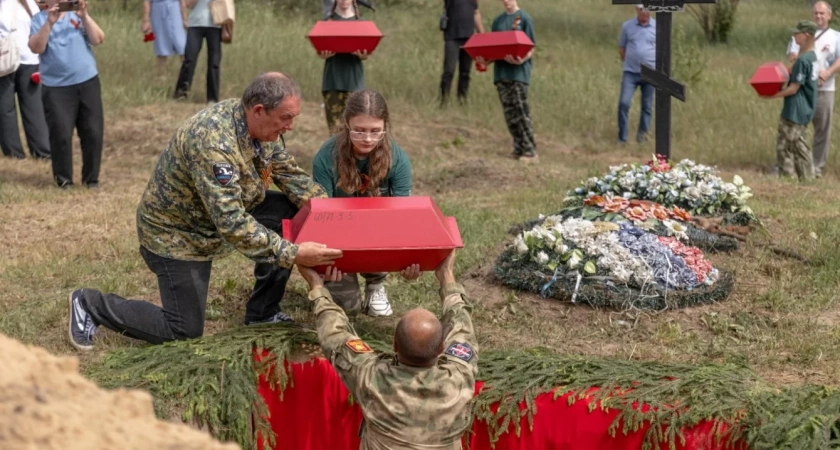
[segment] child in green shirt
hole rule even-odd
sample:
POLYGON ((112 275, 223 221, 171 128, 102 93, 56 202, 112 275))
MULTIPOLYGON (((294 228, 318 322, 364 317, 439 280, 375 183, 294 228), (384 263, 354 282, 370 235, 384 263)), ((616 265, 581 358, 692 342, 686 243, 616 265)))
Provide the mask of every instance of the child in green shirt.
POLYGON ((788 87, 773 95, 764 98, 784 98, 784 104, 780 119, 776 149, 777 153, 777 162, 780 175, 793 176, 794 170, 800 181, 814 178, 813 157, 806 140, 807 126, 814 117, 818 77, 817 58, 814 48, 815 36, 818 27, 813 21, 800 21, 793 31, 795 41, 800 47, 800 52, 791 70, 788 87))
MULTIPOLYGON (((528 103, 528 92, 531 74, 533 48, 525 57, 521 58, 509 55, 502 61, 494 61, 494 83, 497 88, 508 128, 513 138, 514 147, 512 157, 525 162, 537 160, 533 126, 528 103)), ((505 11, 493 20, 492 31, 500 31, 521 30, 536 44, 532 17, 518 7, 517 0, 502 0, 505 11)), ((487 62, 480 58, 475 59, 480 66, 484 66, 487 62)))
MULTIPOLYGON (((313 179, 323 186, 329 197, 395 197, 411 195, 411 164, 406 154, 390 136, 389 114, 384 98, 377 92, 370 90, 361 90, 350 94, 342 114, 340 126, 336 128, 336 134, 324 143, 313 160, 313 179)), ((334 301, 350 315, 358 314, 362 308, 359 283, 357 274, 346 274, 340 281, 325 283, 334 301)), ((388 316, 393 313, 383 286, 387 273, 361 273, 366 282, 364 313, 373 316, 388 316)), ((412 279, 412 271, 419 272, 419 266, 413 266, 402 271, 404 277, 412 279)))
MULTIPOLYGON (((335 127, 339 125, 346 101, 351 92, 364 89, 364 75, 362 61, 368 58, 367 51, 357 51, 351 54, 338 54, 328 51, 318 53, 319 57, 325 59, 325 65, 323 74, 322 89, 326 119, 329 132, 333 132, 335 127)), ((359 20, 358 8, 355 0, 335 0, 328 20, 359 20)))

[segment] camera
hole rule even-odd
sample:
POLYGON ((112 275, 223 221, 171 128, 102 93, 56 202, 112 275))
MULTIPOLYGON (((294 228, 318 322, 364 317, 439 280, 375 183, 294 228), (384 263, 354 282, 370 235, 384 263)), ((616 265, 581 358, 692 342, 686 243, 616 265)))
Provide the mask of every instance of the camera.
POLYGON ((75 11, 79 11, 79 4, 78 0, 72 0, 70 1, 62 1, 58 2, 59 10, 60 12, 75 11))

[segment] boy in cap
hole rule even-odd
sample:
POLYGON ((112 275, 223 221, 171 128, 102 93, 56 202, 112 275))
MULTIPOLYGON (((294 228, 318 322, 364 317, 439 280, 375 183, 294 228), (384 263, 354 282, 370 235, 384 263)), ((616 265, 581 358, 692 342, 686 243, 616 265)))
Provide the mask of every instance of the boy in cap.
POLYGON ((814 178, 813 157, 806 140, 807 126, 813 118, 815 112, 817 81, 819 73, 814 45, 817 26, 814 22, 806 20, 798 23, 792 31, 794 39, 800 47, 800 53, 791 70, 788 86, 775 94, 766 98, 784 98, 784 104, 779 124, 776 151, 780 175, 793 176, 794 170, 800 181, 814 178))

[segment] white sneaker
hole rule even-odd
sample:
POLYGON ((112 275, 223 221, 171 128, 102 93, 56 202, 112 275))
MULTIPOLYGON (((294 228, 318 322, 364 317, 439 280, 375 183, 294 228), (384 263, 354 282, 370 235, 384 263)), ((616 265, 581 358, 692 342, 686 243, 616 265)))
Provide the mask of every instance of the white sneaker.
POLYGON ((393 312, 385 291, 384 286, 380 286, 374 290, 368 291, 366 289, 366 314, 373 317, 382 316, 391 316, 393 312))

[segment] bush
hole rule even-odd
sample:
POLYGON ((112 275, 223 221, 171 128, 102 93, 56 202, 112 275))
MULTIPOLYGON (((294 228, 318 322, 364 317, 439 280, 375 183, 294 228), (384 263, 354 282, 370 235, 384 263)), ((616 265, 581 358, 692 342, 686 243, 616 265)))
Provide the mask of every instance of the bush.
POLYGON ((703 50, 703 43, 697 37, 687 35, 683 26, 675 26, 673 30, 672 41, 672 74, 675 79, 683 83, 687 86, 695 85, 701 81, 703 71, 707 68, 709 57, 703 50))
POLYGON ((703 30, 707 41, 711 43, 726 43, 735 23, 735 17, 739 0, 717 0, 717 3, 713 5, 688 5, 687 9, 699 24, 703 30))

